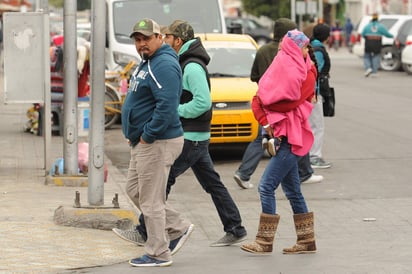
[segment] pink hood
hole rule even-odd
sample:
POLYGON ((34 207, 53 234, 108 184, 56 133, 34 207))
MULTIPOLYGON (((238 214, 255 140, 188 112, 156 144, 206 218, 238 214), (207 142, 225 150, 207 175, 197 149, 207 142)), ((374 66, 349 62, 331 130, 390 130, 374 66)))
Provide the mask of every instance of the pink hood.
POLYGON ((302 82, 306 79, 307 72, 311 67, 311 60, 309 56, 305 60, 302 55, 302 50, 293 40, 286 36, 283 37, 281 44, 281 48, 271 64, 259 81, 258 86, 258 91, 257 93, 263 105, 268 105, 282 101, 294 101, 300 99, 302 82))
MULTIPOLYGON (((282 41, 280 50, 278 54, 259 82, 258 89, 258 95, 264 106, 283 101, 295 101, 300 99, 302 90, 302 86, 311 70, 312 62, 309 56, 305 59, 303 57, 301 48, 291 39, 286 34, 282 41)), ((294 109, 285 113, 269 111, 265 108, 267 119, 269 123, 273 127, 275 136, 287 136, 288 142, 291 146, 292 153, 299 156, 303 156, 309 152, 312 146, 314 139, 308 118, 313 108, 312 102, 305 101, 294 109)), ((316 85, 313 81, 313 91, 316 85)))

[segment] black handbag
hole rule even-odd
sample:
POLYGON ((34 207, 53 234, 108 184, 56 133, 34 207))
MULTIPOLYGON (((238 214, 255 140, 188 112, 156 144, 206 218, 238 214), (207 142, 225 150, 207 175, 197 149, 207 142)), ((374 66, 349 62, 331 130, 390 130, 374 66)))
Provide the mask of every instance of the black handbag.
POLYGON ((330 88, 329 83, 329 75, 327 74, 320 74, 318 79, 319 89, 319 93, 323 96, 327 96, 329 92, 330 88))
POLYGON ((323 115, 326 117, 333 117, 335 114, 335 103, 336 105, 335 96, 335 92, 333 87, 330 87, 328 92, 327 92, 324 94, 322 94, 323 100, 323 115))

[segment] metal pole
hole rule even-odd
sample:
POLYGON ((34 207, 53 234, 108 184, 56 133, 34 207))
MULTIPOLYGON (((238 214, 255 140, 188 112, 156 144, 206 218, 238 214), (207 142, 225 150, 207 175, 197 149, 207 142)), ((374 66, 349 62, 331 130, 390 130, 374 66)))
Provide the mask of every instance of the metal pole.
POLYGON ((41 6, 43 10, 44 13, 49 13, 48 4, 48 0, 37 0, 42 2, 41 6))
POLYGON ((104 135, 105 131, 104 126, 104 121, 105 115, 104 111, 105 79, 105 59, 104 55, 105 35, 105 2, 100 0, 92 0, 91 9, 92 14, 91 23, 92 36, 91 43, 91 73, 90 77, 91 89, 91 130, 89 133, 89 143, 88 188, 88 201, 90 205, 100 206, 104 204, 104 135))
POLYGON ((44 139, 44 163, 45 173, 47 176, 47 170, 51 163, 51 157, 49 152, 51 145, 51 103, 50 80, 50 56, 49 54, 50 38, 48 8, 48 0, 43 0, 42 3, 43 15, 43 27, 44 33, 43 38, 44 54, 43 58, 44 66, 44 102, 43 109, 44 111, 42 119, 43 119, 43 124, 42 128, 44 139))
POLYGON ((291 0, 291 20, 294 22, 296 22, 296 0, 291 0))
POLYGON ((323 0, 319 0, 319 15, 318 22, 320 18, 321 19, 323 20, 321 21, 325 21, 323 19, 323 0))
POLYGON ((408 14, 411 15, 412 15, 412 0, 408 0, 408 14))
POLYGON ((64 140, 63 145, 64 167, 64 174, 71 175, 78 175, 78 162, 77 123, 77 103, 78 89, 77 84, 78 80, 77 71, 77 41, 76 24, 77 0, 66 0, 64 3, 64 46, 63 50, 64 56, 64 94, 63 98, 64 120, 64 140))

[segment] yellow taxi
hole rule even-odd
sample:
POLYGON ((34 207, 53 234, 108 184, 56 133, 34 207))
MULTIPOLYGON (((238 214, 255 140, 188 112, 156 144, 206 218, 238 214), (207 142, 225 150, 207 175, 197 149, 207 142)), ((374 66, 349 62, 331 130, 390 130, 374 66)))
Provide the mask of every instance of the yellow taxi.
POLYGON ((208 68, 211 80, 211 94, 213 106, 213 115, 211 123, 211 144, 238 143, 248 143, 252 141, 256 138, 258 131, 258 124, 254 117, 251 108, 251 101, 257 90, 257 84, 250 80, 250 72, 258 46, 253 38, 248 35, 234 34, 215 34, 195 34, 200 37, 204 46, 211 58, 208 68))

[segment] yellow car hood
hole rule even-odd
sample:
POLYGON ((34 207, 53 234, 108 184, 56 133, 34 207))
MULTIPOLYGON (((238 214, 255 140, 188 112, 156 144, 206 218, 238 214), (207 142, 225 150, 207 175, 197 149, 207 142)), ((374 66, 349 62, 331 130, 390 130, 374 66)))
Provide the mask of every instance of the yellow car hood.
POLYGON ((253 82, 247 77, 231 77, 229 78, 211 78, 211 92, 212 102, 240 102, 251 101, 253 97, 257 91, 257 84, 253 82))

